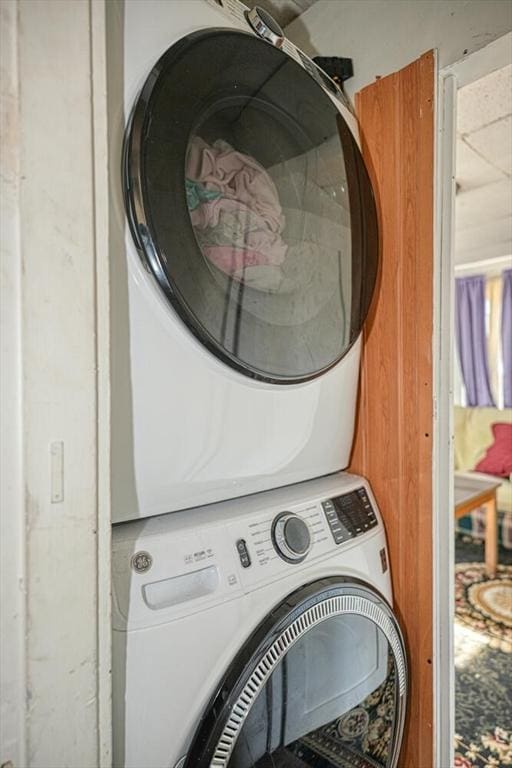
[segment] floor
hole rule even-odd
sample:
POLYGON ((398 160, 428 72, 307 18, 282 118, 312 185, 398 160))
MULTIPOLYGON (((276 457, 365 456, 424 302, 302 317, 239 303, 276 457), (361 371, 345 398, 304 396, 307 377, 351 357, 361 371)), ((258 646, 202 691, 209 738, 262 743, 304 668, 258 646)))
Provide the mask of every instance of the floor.
POLYGON ((456 710, 455 768, 504 768, 512 765, 512 622, 499 620, 500 616, 512 616, 512 551, 500 547, 498 575, 493 585, 483 570, 484 553, 483 545, 459 534, 456 538, 456 593, 455 660, 456 710), (491 614, 480 610, 479 595, 493 589, 497 613, 491 614))

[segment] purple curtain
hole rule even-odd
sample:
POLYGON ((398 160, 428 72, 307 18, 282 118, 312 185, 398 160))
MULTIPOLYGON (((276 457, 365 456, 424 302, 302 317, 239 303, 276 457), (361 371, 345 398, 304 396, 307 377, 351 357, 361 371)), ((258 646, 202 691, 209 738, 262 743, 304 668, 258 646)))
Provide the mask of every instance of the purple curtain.
POLYGON ((502 342, 503 372, 504 407, 512 407, 512 269, 503 270, 502 276, 503 280, 502 297, 502 320, 501 324, 502 342))
POLYGON ((462 375, 466 391, 468 406, 495 406, 491 392, 487 356, 487 345, 485 329, 485 284, 484 277, 480 275, 461 278, 456 278, 456 338, 462 375))

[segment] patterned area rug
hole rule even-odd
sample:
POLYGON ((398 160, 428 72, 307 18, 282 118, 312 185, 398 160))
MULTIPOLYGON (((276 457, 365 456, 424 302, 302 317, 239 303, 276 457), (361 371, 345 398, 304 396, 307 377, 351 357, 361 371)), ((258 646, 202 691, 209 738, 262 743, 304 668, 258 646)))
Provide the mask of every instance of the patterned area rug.
POLYGON ((395 704, 395 692, 396 680, 394 663, 391 654, 389 654, 386 680, 357 706, 339 718, 295 742, 290 748, 306 765, 318 768, 382 768, 388 764, 389 750, 391 746, 396 713, 395 704))
POLYGON ((481 736, 481 745, 473 743, 467 745, 460 735, 456 733, 455 740, 455 760, 454 764, 455 768, 474 768, 478 767, 501 768, 512 765, 512 748, 511 733, 499 728, 495 728, 494 733, 488 733, 481 736))
POLYGON ((455 647, 456 711, 455 768, 504 768, 512 765, 512 566, 500 565, 495 579, 486 578, 484 563, 474 561, 483 556, 483 548, 470 543, 465 545, 458 540, 456 552, 457 558, 455 592, 456 600, 455 647), (462 562, 470 556, 471 562, 462 562))
POLYGON ((456 620, 469 627, 483 636, 491 647, 507 653, 512 653, 512 566, 499 565, 495 579, 490 579, 486 576, 484 563, 463 563, 457 565, 455 569, 455 586, 456 620))

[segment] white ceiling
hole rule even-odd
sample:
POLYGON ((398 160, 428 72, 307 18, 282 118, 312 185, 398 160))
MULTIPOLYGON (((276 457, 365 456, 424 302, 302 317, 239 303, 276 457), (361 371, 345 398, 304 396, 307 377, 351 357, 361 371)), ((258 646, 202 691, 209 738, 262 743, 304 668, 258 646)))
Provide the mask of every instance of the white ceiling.
POLYGON ((512 64, 458 90, 458 97, 456 178, 459 189, 456 199, 455 249, 455 264, 463 264, 512 255, 512 64))

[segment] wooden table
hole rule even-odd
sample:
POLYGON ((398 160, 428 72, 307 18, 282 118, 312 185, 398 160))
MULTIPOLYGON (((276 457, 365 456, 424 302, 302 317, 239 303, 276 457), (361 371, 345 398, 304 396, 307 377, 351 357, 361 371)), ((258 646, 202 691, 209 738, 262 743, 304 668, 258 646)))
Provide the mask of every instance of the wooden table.
POLYGON ((485 548, 485 556, 486 572, 489 577, 494 577, 496 573, 497 559, 497 521, 496 492, 501 483, 494 478, 487 476, 455 472, 454 487, 455 517, 460 518, 481 507, 485 507, 486 517, 485 548))

